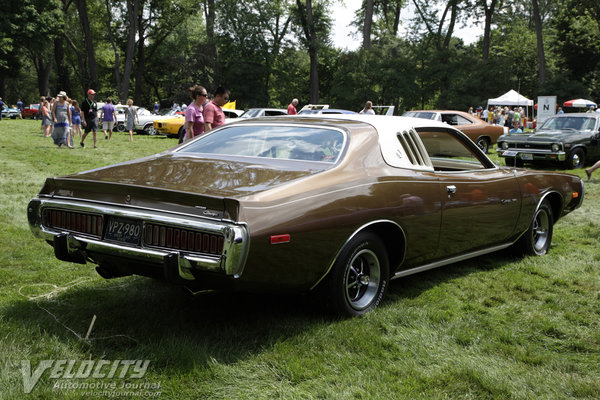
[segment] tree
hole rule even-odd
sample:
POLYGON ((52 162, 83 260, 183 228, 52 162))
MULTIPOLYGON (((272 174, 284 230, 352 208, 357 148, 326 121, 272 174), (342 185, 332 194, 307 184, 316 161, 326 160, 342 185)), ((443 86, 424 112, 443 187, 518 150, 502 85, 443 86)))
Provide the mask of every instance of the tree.
POLYGON ((540 86, 541 89, 544 86, 545 82, 545 76, 546 72, 545 61, 544 45, 543 38, 542 23, 538 4, 538 0, 532 0, 533 13, 533 17, 535 24, 535 26, 537 45, 538 69, 539 73, 538 77, 540 86))
POLYGON ((319 45, 314 20, 312 4, 312 0, 305 0, 305 4, 300 0, 295 0, 298 8, 298 13, 305 41, 307 46, 310 59, 310 103, 315 104, 319 102, 319 88, 318 65, 318 51, 319 45))

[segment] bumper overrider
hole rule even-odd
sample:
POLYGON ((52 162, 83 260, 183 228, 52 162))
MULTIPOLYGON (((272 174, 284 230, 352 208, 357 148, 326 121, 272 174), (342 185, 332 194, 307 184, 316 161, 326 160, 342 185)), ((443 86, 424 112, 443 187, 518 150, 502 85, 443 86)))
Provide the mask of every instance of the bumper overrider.
POLYGON ((98 271, 104 278, 132 274, 163 278, 174 283, 185 285, 208 276, 237 279, 243 272, 249 246, 249 237, 246 225, 182 214, 73 200, 40 197, 30 200, 27 211, 29 224, 34 235, 45 240, 53 246, 56 257, 60 260, 84 264, 88 261, 98 264, 98 271), (126 225, 135 235, 122 237, 108 237, 109 226, 127 221, 126 225))

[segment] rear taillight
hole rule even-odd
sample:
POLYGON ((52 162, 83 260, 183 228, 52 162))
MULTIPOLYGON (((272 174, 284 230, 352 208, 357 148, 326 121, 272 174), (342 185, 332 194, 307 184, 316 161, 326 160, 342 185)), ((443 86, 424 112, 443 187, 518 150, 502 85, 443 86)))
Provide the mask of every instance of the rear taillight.
POLYGON ((222 254, 224 243, 224 238, 218 235, 171 227, 169 227, 153 224, 146 224, 144 228, 144 244, 157 247, 218 255, 222 254))
POLYGON ((101 215, 85 213, 61 210, 45 209, 42 214, 42 224, 47 227, 51 228, 60 229, 101 237, 103 228, 103 219, 101 215))

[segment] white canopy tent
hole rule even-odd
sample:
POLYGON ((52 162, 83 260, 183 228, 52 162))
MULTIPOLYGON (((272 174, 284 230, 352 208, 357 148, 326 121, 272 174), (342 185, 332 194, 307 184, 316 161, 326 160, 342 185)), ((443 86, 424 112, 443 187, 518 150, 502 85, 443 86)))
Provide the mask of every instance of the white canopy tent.
POLYGON ((534 101, 527 98, 516 91, 512 89, 498 98, 488 99, 488 110, 490 105, 509 106, 526 106, 526 115, 528 116, 529 107, 534 107, 534 101))

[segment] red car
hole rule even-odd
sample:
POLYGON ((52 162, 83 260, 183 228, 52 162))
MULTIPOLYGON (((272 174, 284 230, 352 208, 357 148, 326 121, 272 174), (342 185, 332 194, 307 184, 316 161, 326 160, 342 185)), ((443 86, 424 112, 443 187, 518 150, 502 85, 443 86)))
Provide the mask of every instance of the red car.
POLYGON ((28 118, 37 119, 40 105, 38 104, 30 104, 30 106, 28 107, 23 108, 22 115, 23 118, 28 118))

